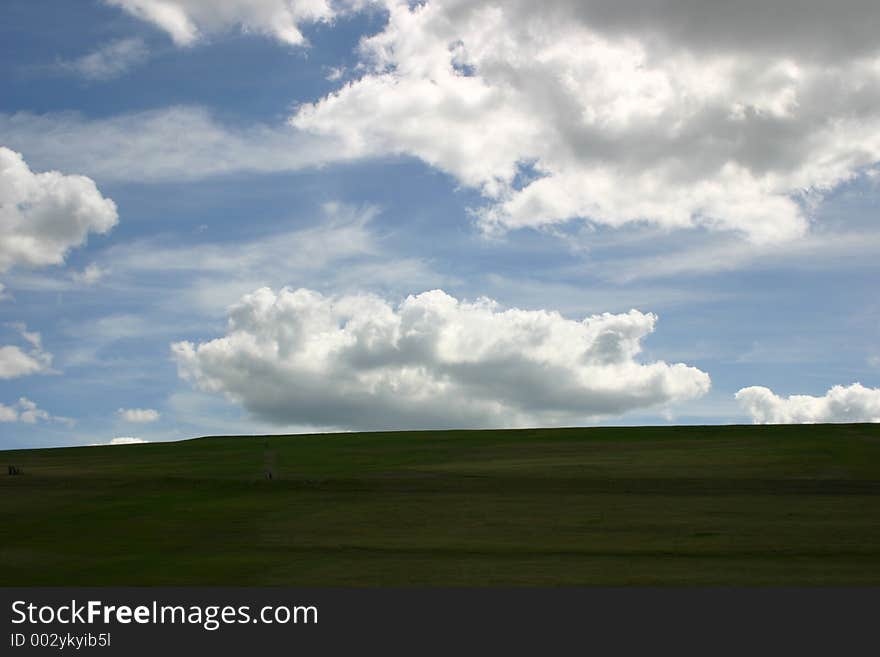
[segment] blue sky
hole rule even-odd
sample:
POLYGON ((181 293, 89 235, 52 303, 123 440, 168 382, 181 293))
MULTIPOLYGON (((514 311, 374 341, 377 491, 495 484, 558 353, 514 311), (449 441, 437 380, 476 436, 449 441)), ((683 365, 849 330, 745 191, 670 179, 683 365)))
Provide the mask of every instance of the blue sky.
MULTIPOLYGON (((668 20, 611 15, 596 1, 572 18, 574 3, 552 3, 560 21, 532 16, 526 2, 473 17, 450 3, 363 3, 231 2, 229 15, 215 17, 197 0, 174 2, 176 23, 151 18, 152 0, 78 3, 9 0, 0 11, 0 144, 21 156, 14 173, 38 188, 46 171, 90 178, 99 197, 116 203, 116 223, 103 232, 93 224, 61 247, 55 263, 15 254, 0 276, 0 343, 10 361, 0 384, 0 448, 102 443, 121 437, 162 440, 209 434, 408 427, 874 420, 880 418, 878 174, 880 112, 869 102, 880 87, 880 42, 869 35, 820 52, 779 31, 759 44, 718 46, 668 20), (400 336, 413 325, 432 346, 407 347, 400 336), (827 100, 832 78, 848 80, 841 102, 827 100), (309 298, 282 294, 283 287, 311 290, 309 298), (29 369, 12 362, 22 353, 38 364, 29 369), (749 71, 778 71, 756 83, 749 71), (439 288, 450 298, 416 296, 439 288), (236 333, 227 321, 244 312, 236 333)), ((37 201, 3 197, 8 245, 37 201)), ((72 220, 70 208, 52 205, 54 229, 72 220)), ((810 10, 797 34, 811 35, 810 10)))

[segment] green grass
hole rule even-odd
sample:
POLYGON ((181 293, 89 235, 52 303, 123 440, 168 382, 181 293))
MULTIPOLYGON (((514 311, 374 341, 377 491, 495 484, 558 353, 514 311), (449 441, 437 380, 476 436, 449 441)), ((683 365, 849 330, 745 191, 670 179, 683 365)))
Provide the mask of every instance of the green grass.
POLYGON ((212 437, 174 443, 0 452, 0 585, 316 585, 321 586, 510 585, 880 585, 880 425, 815 425, 811 426, 676 427, 345 434, 316 436, 212 437), (24 474, 7 477, 5 464, 19 465, 24 474), (263 477, 267 462, 276 470, 272 482, 263 477))

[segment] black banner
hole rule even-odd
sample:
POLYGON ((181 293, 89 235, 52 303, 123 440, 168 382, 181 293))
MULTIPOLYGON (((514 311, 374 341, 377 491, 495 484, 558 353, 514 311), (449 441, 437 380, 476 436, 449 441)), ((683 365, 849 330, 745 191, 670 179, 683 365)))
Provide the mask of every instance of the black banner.
POLYGON ((851 655, 876 651, 876 618, 880 589, 445 589, 171 588, 70 588, 1 588, 4 629, 0 654, 19 655, 39 654, 140 655, 312 654, 329 655, 367 651, 371 654, 496 654, 500 651, 540 654, 626 654, 645 653, 713 655, 723 653, 786 655, 798 651, 851 655))

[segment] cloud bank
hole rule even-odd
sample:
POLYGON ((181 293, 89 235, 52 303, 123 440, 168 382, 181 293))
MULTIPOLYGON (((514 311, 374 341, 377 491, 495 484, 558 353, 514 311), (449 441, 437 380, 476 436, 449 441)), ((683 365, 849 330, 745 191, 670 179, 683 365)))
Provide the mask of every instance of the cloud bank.
POLYGON ((623 314, 602 314, 574 322, 552 311, 501 310, 492 300, 460 301, 439 290, 408 297, 396 307, 370 294, 328 298, 314 291, 262 288, 246 296, 230 310, 227 335, 202 343, 181 342, 171 345, 180 376, 202 390, 222 394, 245 407, 257 419, 271 423, 359 429, 470 427, 570 424, 701 396, 711 387, 708 374, 687 365, 637 361, 642 339, 654 330, 656 316, 635 311, 623 314))
POLYGON ((880 422, 880 388, 866 388, 857 382, 849 386, 838 385, 831 388, 824 396, 792 395, 786 398, 778 396, 766 387, 756 386, 744 388, 736 393, 736 398, 751 416, 755 424, 825 423, 846 422, 880 422))
POLYGON ((730 231, 758 244, 783 244, 809 233, 812 210, 825 194, 880 162, 880 38, 866 26, 880 20, 876 3, 846 0, 832 11, 816 2, 748 1, 721 8, 689 0, 663 0, 650 4, 605 0, 496 3, 458 0, 349 2, 254 0, 212 3, 201 0, 112 0, 114 4, 167 30, 181 44, 192 43, 202 34, 238 27, 300 44, 299 22, 324 21, 360 8, 383 7, 389 18, 383 30, 361 41, 361 66, 351 69, 357 77, 326 97, 300 106, 289 120, 296 130, 270 125, 224 126, 200 108, 175 107, 91 120, 72 114, 0 116, 0 128, 10 144, 46 161, 104 179, 163 180, 195 179, 235 171, 285 171, 356 159, 399 154, 417 157, 483 193, 487 203, 474 210, 479 224, 486 232, 549 226, 576 219, 614 227, 647 222, 667 230, 685 228, 730 231))
POLYGON ((113 201, 102 196, 92 179, 79 175, 65 175, 56 171, 33 173, 20 154, 5 147, 0 147, 0 272, 8 271, 13 265, 34 267, 62 264, 69 250, 84 243, 89 233, 107 233, 118 221, 117 209, 113 201))
POLYGON ((647 221, 669 229, 695 227, 738 232, 757 244, 785 241, 807 233, 811 203, 880 158, 880 40, 868 26, 880 20, 880 4, 849 0, 832 7, 816 2, 731 3, 722 7, 690 0, 663 0, 650 4, 613 0, 508 1, 430 0, 421 3, 387 0, 387 27, 361 42, 364 74, 318 102, 302 105, 290 119, 298 129, 342 140, 344 158, 405 153, 453 175, 462 184, 480 189, 489 202, 477 215, 486 231, 545 226, 579 218, 611 226, 647 221))

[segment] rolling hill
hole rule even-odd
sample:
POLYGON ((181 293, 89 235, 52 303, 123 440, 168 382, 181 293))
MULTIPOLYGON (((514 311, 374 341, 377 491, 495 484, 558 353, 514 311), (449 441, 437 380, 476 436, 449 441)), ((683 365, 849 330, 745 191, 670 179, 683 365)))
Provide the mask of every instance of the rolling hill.
POLYGON ((178 442, 0 452, 0 585, 300 585, 305 586, 880 585, 880 425, 811 425, 793 426, 670 427, 453 431, 202 438, 178 442), (6 464, 18 467, 22 474, 8 476, 6 464))

